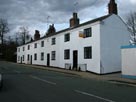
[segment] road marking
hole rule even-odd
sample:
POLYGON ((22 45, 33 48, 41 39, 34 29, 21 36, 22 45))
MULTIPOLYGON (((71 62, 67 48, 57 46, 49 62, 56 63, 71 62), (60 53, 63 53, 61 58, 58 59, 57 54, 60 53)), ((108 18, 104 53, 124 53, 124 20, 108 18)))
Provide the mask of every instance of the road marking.
POLYGON ((40 78, 32 75, 30 75, 31 78, 39 80, 49 84, 56 85, 56 83, 43 79, 40 78))
POLYGON ((96 95, 85 92, 77 90, 75 90, 75 92, 85 95, 97 98, 108 102, 116 102, 112 100, 111 100, 98 96, 96 96, 96 95))

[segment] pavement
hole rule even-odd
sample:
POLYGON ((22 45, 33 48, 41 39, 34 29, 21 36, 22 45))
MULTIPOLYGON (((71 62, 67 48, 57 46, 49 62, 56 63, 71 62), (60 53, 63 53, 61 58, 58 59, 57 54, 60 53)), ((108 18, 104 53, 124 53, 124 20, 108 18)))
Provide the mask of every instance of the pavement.
POLYGON ((91 79, 104 81, 108 81, 112 83, 116 83, 125 84, 129 85, 136 86, 136 79, 131 79, 123 78, 121 74, 122 73, 115 73, 103 75, 100 75, 89 72, 85 72, 72 70, 63 69, 59 68, 49 67, 42 66, 32 65, 21 64, 24 66, 30 66, 28 67, 36 68, 44 70, 53 71, 67 74, 81 76, 79 77, 91 79))

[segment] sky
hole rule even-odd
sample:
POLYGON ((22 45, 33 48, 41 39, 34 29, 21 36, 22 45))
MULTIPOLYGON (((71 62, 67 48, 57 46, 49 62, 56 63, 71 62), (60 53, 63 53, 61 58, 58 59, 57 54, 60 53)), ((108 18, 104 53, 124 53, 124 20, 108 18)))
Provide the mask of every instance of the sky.
MULTIPOLYGON (((64 29, 69 27, 69 20, 72 16, 73 12, 77 12, 80 20, 80 23, 82 23, 95 18, 109 14, 108 13, 108 4, 110 0, 0 0, 0 18, 2 18, 7 19, 7 20, 9 24, 10 32, 9 34, 12 35, 19 31, 19 27, 23 26, 27 26, 29 28, 29 32, 33 37, 35 30, 39 30, 41 34, 41 35, 45 35, 46 32, 48 27, 50 24, 54 24, 57 31, 64 29)), ((120 17, 125 20, 127 16, 130 12, 136 12, 136 0, 115 0, 118 5, 118 12, 120 17)))

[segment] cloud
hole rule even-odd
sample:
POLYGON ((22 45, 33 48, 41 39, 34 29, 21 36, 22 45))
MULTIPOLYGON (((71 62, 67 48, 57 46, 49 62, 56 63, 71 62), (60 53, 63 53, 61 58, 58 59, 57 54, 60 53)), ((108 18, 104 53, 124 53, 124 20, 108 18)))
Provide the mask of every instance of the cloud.
POLYGON ((136 12, 136 1, 134 0, 125 0, 121 1, 123 0, 118 0, 118 7, 119 15, 125 20, 127 20, 127 16, 131 13, 129 12, 136 12))
MULTIPOLYGON (((109 0, 69 0, 71 1, 65 0, 0 0, 0 18, 5 18, 8 20, 11 30, 12 33, 16 31, 19 26, 27 26, 29 27, 31 31, 29 32, 34 32, 35 29, 37 29, 41 30, 41 33, 45 33, 47 29, 47 17, 50 16, 50 17, 48 20, 49 23, 55 23, 56 27, 58 27, 57 30, 61 30, 59 29, 64 28, 64 25, 68 25, 69 21, 69 20, 72 16, 72 14, 75 10, 78 11, 78 14, 81 21, 82 22, 107 14, 107 7, 109 0), (77 1, 78 3, 78 5, 74 6, 74 5, 77 1)), ((119 14, 122 18, 123 17, 131 11, 135 11, 136 4, 136 0, 116 0, 119 10, 119 14)))
POLYGON ((136 4, 136 0, 131 0, 129 1, 133 4, 136 4))

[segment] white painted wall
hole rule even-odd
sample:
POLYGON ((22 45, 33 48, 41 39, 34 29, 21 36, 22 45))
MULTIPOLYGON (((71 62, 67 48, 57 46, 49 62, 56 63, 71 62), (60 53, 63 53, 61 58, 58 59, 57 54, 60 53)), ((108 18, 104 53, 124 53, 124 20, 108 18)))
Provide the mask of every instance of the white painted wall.
MULTIPOLYGON (((110 17, 101 22, 97 22, 78 27, 77 28, 65 31, 53 36, 46 38, 41 39, 37 41, 24 45, 26 48, 25 47, 25 52, 17 52, 18 57, 19 56, 23 56, 21 55, 25 54, 25 59, 24 63, 29 64, 31 63, 27 61, 27 54, 33 55, 33 59, 32 64, 41 65, 47 65, 47 55, 49 52, 50 56, 50 66, 60 67, 61 68, 65 68, 65 64, 70 64, 72 68, 73 64, 73 51, 76 50, 78 51, 78 63, 83 71, 86 64, 86 70, 89 71, 100 74, 101 73, 106 73, 120 71, 121 69, 121 59, 120 46, 123 45, 127 44, 129 40, 129 33, 126 26, 119 17, 115 15, 111 15, 110 17), (84 38, 79 37, 79 31, 83 31, 85 29, 90 27, 92 27, 92 37, 84 38), (87 46, 92 46, 92 59, 84 59, 84 47, 89 47, 87 46), (70 49, 70 59, 65 61, 64 56, 64 50, 66 49, 70 49), (64 42, 64 36, 66 33, 70 33, 70 41, 66 42, 64 42), (51 60, 51 51, 56 51, 56 60, 51 60), (51 45, 51 39, 55 37, 56 39, 56 43, 55 45, 51 45), (44 61, 41 61, 41 52, 44 52, 44 61), (34 53, 37 53, 37 57, 38 55, 36 62, 34 59, 34 53), (37 43, 38 48, 34 49, 34 43, 37 43), (44 46, 42 49, 41 45, 41 41, 44 41, 44 46), (30 50, 26 50, 28 45, 32 46, 31 47, 30 50)), ((22 49, 23 45, 19 47, 22 49)))
POLYGON ((27 52, 23 51, 23 47, 25 47, 25 45, 18 47, 17 50, 17 62, 20 63, 21 63, 21 56, 22 58, 22 63, 25 63, 26 60, 25 59, 26 59, 25 54, 27 52), (23 54, 24 55, 24 62, 23 59, 23 54), (19 48, 20 50, 18 53, 19 48), (18 58, 18 56, 19 56, 19 57, 18 58))
POLYGON ((78 64, 82 65, 84 65, 82 64, 87 65, 87 70, 90 71, 94 72, 99 73, 100 65, 100 60, 99 62, 100 56, 100 49, 99 51, 100 47, 100 37, 99 39, 100 31, 99 33, 100 29, 99 22, 95 22, 97 23, 91 24, 77 28, 67 32, 60 35, 59 39, 60 43, 60 48, 59 53, 62 54, 58 57, 60 57, 60 62, 59 66, 63 68, 65 67, 65 63, 68 63, 72 65, 73 67, 73 52, 74 50, 78 50, 78 64), (90 27, 92 27, 92 37, 84 38, 79 37, 79 31, 83 31, 85 29, 90 27), (93 55, 92 59, 84 59, 84 47, 88 47, 86 46, 92 46, 92 51, 93 55), (66 49, 70 49, 70 59, 68 60, 64 60, 64 50, 66 49), (67 34, 65 33, 70 33, 70 41, 68 42, 64 42, 64 34, 67 34))
POLYGON ((119 71, 121 71, 121 57, 120 46, 125 45, 127 44, 128 46, 129 40, 129 36, 130 32, 128 32, 127 26, 125 24, 121 19, 119 16, 113 14, 113 15, 104 20, 101 24, 101 32, 100 37, 101 35, 100 39, 101 38, 100 44, 101 48, 101 73, 109 73, 119 71))
POLYGON ((126 48, 122 48, 121 50, 122 56, 122 75, 136 76, 136 46, 131 47, 133 46, 127 46, 126 48))
MULTIPOLYGON (((50 65, 53 66, 63 68, 65 68, 65 65, 66 63, 71 64, 71 68, 73 65, 73 51, 76 50, 78 51, 78 63, 80 66, 81 67, 85 67, 86 64, 86 69, 87 71, 91 71, 97 73, 101 72, 100 71, 100 26, 99 22, 95 22, 95 23, 82 26, 78 28, 69 30, 70 31, 63 32, 57 35, 52 36, 47 38, 42 39, 28 44, 24 45, 26 47, 25 51, 23 51, 21 50, 23 46, 20 46, 20 48, 21 52, 18 52, 18 57, 19 55, 21 56, 25 54, 25 59, 24 63, 29 64, 30 64, 30 61, 27 61, 27 56, 28 54, 33 56, 32 64, 41 65, 47 65, 47 53, 50 53, 50 65), (79 31, 83 31, 85 29, 90 27, 92 27, 92 37, 84 38, 79 37, 79 31), (84 59, 84 47, 89 47, 87 46, 92 46, 92 59, 84 59), (65 60, 64 57, 64 50, 67 50, 65 49, 70 49, 70 58, 69 60, 65 60), (70 41, 66 42, 64 42, 64 36, 66 33, 70 33, 70 41), (51 51, 56 51, 56 60, 51 60, 51 51), (56 43, 55 45, 51 45, 51 39, 55 37, 56 39, 56 43), (44 52, 44 61, 41 61, 40 56, 41 52, 44 52), (34 59, 34 53, 37 53, 37 57, 38 55, 36 62, 34 59), (42 49, 41 45, 41 41, 44 41, 45 48, 44 46, 42 49), (37 48, 34 48, 34 44, 37 43, 37 48), (30 45, 30 50, 27 50, 27 46, 30 45)), ((85 69, 80 68, 83 70, 85 69)))

